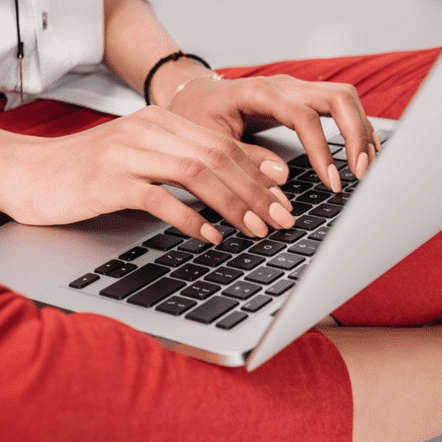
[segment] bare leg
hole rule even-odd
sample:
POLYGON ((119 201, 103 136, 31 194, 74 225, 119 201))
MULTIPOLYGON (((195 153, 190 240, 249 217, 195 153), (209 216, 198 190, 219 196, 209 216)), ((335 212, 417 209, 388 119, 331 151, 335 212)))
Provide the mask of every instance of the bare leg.
POLYGON ((331 339, 341 353, 349 371, 352 386, 354 402, 354 424, 353 441, 358 442, 373 441, 377 442, 386 441, 390 442, 425 441, 442 434, 442 326, 410 329, 370 328, 322 327, 318 329, 331 339))

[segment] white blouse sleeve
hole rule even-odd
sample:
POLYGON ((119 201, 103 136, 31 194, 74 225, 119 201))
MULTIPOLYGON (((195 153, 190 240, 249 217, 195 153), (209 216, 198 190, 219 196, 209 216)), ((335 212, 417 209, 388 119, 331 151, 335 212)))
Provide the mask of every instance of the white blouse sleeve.
MULTIPOLYGON (((39 94, 68 72, 76 68, 87 69, 100 63, 103 57, 104 47, 104 23, 103 0, 19 0, 19 22, 21 39, 24 43, 23 70, 23 88, 25 94, 35 95, 39 94)), ((16 13, 14 0, 0 0, 0 23, 3 29, 0 41, 0 91, 7 95, 9 108, 17 104, 19 85, 19 63, 17 57, 17 36, 16 13)))

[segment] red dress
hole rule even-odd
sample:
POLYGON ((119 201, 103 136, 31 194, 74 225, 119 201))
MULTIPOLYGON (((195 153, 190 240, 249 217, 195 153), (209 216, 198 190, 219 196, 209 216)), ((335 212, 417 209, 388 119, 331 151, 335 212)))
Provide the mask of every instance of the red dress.
MULTIPOLYGON (((338 351, 328 339, 316 330, 309 331, 254 372, 248 373, 242 368, 222 368, 167 351, 149 337, 109 318, 84 313, 67 315, 50 307, 39 311, 25 298, 0 286, 0 441, 7 441, 243 441, 352 441, 352 396, 348 372, 338 351)), ((280 62, 264 66, 223 69, 228 78, 286 73, 302 79, 347 82, 356 86, 368 115, 391 118, 398 118, 440 52, 440 48, 430 50, 330 59, 280 62)), ((410 325, 427 323, 442 316, 442 298, 439 294, 441 275, 437 258, 442 245, 442 236, 438 234, 334 313, 342 324, 410 325)), ((44 136, 61 136, 106 122, 115 117, 89 110, 51 101, 41 101, 0 114, 0 128, 21 133, 44 136)))

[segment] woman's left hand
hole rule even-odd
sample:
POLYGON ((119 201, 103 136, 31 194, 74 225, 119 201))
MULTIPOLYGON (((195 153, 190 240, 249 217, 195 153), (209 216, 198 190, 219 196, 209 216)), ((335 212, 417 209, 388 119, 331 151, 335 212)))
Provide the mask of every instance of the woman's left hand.
MULTIPOLYGON (((337 124, 345 140, 349 167, 354 176, 361 178, 375 158, 375 148, 380 151, 380 144, 364 111, 355 88, 347 84, 302 81, 287 75, 277 75, 270 77, 254 77, 245 79, 216 81, 207 77, 197 78, 186 84, 183 89, 176 93, 167 107, 168 110, 207 128, 240 141, 245 132, 252 132, 282 124, 296 131, 315 171, 324 184, 336 190, 340 188, 340 181, 336 171, 331 171, 330 167, 334 162, 320 122, 320 116, 331 116, 337 124)), ((241 147, 252 160, 257 147, 241 142, 241 147)))

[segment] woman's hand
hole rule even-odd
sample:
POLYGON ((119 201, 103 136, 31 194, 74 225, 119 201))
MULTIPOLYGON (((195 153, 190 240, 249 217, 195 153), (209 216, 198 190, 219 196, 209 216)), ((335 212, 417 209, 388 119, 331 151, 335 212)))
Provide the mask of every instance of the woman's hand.
MULTIPOLYGON (((371 124, 366 117, 355 88, 351 85, 325 82, 310 82, 302 81, 286 75, 277 75, 270 77, 257 77, 244 79, 215 81, 209 77, 201 77, 190 81, 172 97, 167 109, 200 125, 239 141, 246 131, 255 131, 282 124, 296 131, 316 172, 324 184, 336 191, 341 191, 340 180, 321 125, 319 116, 330 116, 334 118, 345 140, 349 167, 355 176, 362 178, 368 166, 375 158, 375 148, 380 151, 380 144, 371 124)), ((254 146, 241 144, 242 148, 249 156, 253 155, 254 146)))
POLYGON ((2 132, 0 195, 0 209, 20 223, 42 225, 71 223, 126 208, 145 210, 192 236, 201 240, 219 243, 222 235, 200 215, 174 197, 159 184, 167 184, 186 189, 223 216, 228 221, 247 235, 266 236, 267 230, 266 223, 275 228, 291 228, 295 220, 289 212, 293 207, 278 187, 275 181, 284 182, 288 172, 282 160, 277 155, 260 148, 251 160, 231 138, 199 126, 158 107, 150 106, 133 114, 83 132, 60 138, 38 138, 2 132), (277 180, 273 180, 259 170, 262 162, 280 167, 279 175, 275 172, 277 180))

